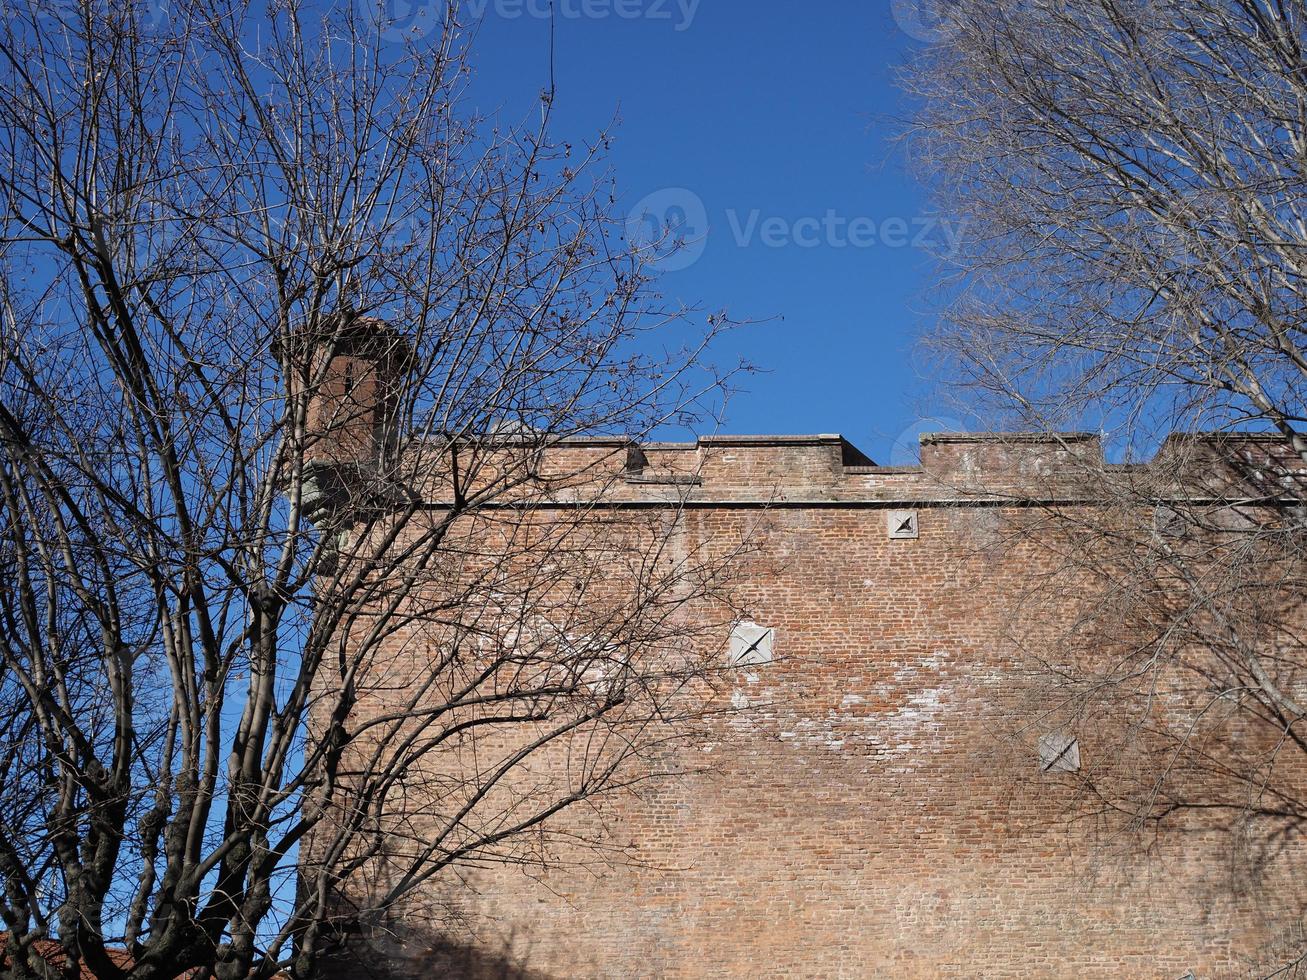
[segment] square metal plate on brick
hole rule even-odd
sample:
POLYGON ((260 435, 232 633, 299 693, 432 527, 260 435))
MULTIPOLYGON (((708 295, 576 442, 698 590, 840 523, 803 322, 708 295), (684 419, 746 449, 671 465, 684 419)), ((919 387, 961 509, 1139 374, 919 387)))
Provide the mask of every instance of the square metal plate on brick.
POLYGON ((775 630, 749 621, 743 621, 734 626, 730 639, 729 662, 732 667, 744 667, 770 664, 774 657, 774 640, 775 630))
POLYGON ((1040 736, 1038 746, 1041 772, 1074 772, 1080 769, 1080 754, 1078 742, 1075 738, 1061 733, 1055 732, 1040 736))
POLYGON ((918 511, 898 510, 887 512, 887 526, 888 534, 891 539, 917 539, 919 535, 918 511))

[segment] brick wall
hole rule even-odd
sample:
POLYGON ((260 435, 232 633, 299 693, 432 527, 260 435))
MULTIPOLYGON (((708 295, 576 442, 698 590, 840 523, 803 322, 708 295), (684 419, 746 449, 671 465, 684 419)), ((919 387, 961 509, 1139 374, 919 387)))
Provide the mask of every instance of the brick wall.
MULTIPOLYGON (((546 867, 475 866, 428 889, 429 902, 410 905, 403 940, 375 945, 339 971, 397 976, 666 977, 1182 977, 1256 976, 1267 943, 1302 919, 1301 846, 1291 838, 1267 871, 1269 885, 1232 887, 1232 837, 1218 819, 1179 819, 1141 838, 1106 820, 1071 821, 1083 811, 1075 774, 1041 771, 1035 744, 1049 728, 1047 678, 1031 670, 1021 647, 1041 637, 1052 645, 1075 603, 1095 600, 1071 589, 1032 618, 1020 601, 1053 559, 1040 544, 1029 499, 1073 498, 1083 484, 1076 461, 1102 459, 1090 437, 1005 440, 927 437, 921 467, 877 468, 836 435, 806 438, 718 438, 691 445, 652 445, 632 453, 617 442, 573 443, 548 451, 544 472, 590 467, 612 476, 607 501, 679 510, 685 546, 750 541, 737 590, 741 616, 774 630, 774 660, 724 674, 716 727, 663 762, 685 775, 649 784, 563 818, 562 829, 588 833, 603 828, 615 851, 603 855, 553 836, 546 867), (915 516, 916 538, 891 539, 890 514, 915 516)), ((1074 729, 1084 766, 1095 765, 1111 744, 1105 732, 1074 729)))

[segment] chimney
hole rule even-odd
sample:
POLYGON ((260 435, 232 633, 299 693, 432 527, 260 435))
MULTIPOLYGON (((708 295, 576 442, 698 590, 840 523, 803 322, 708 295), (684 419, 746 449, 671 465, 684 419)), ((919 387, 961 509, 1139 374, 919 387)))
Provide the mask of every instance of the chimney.
POLYGON ((358 497, 357 489, 376 482, 397 449, 405 382, 412 365, 412 350, 405 338, 381 319, 340 312, 324 318, 319 330, 300 333, 309 389, 306 424, 304 503, 310 512, 337 508, 358 497))

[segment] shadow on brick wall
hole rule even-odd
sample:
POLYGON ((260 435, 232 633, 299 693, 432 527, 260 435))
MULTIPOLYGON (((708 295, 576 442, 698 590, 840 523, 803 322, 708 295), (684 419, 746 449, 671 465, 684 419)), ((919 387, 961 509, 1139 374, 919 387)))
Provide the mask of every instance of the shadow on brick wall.
MULTIPOLYGON (((528 967, 533 945, 526 937, 513 935, 494 944, 461 943, 421 930, 405 930, 403 934, 392 933, 384 939, 353 943, 324 961, 321 972, 322 980, 499 980, 557 980, 554 975, 528 967)), ((569 971, 568 977, 584 975, 584 971, 569 971)))

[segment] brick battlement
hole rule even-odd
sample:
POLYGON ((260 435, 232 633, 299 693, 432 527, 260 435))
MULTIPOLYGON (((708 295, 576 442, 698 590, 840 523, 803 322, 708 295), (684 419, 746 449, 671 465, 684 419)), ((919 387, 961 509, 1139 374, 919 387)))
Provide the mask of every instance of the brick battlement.
POLYGON ((1069 463, 1103 459, 1097 437, 1080 435, 1057 436, 928 434, 921 437, 921 463, 914 466, 880 466, 839 434, 807 436, 717 436, 701 438, 697 443, 649 445, 638 452, 644 465, 633 467, 631 481, 650 488, 670 476, 695 474, 699 491, 691 498, 720 503, 752 499, 776 503, 815 502, 897 503, 905 500, 972 499, 983 489, 999 493, 1021 487, 1047 489, 1050 477, 1073 468, 1069 463))
MULTIPOLYGON (((909 466, 880 466, 840 435, 705 436, 695 442, 634 444, 626 440, 573 438, 541 446, 525 441, 505 441, 501 451, 508 457, 532 455, 539 476, 571 487, 581 482, 603 483, 605 503, 653 506, 988 506, 1013 501, 1091 501, 1100 495, 1104 480, 1129 480, 1138 488, 1150 488, 1163 499, 1299 502, 1307 485, 1307 464, 1293 455, 1283 440, 1271 435, 1174 434, 1167 439, 1151 461, 1141 464, 1106 463, 1100 438, 1092 433, 1001 433, 997 434, 929 433, 921 436, 920 464, 909 466)), ((445 495, 429 485, 427 498, 437 504, 445 495)), ((500 451, 492 444, 479 444, 477 451, 491 455, 500 451)), ((558 503, 576 499, 562 492, 558 503)))

